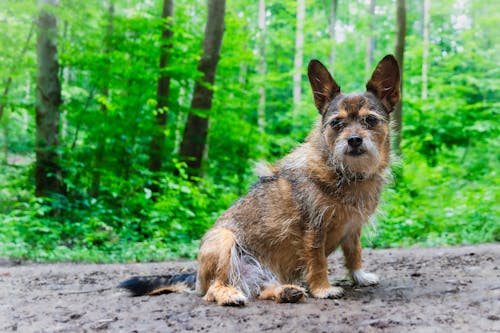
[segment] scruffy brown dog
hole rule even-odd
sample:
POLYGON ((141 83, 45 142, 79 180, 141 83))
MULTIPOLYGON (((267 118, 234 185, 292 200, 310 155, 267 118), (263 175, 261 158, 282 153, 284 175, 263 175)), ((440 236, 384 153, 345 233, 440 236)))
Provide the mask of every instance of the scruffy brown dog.
POLYGON ((334 298, 342 295, 343 289, 329 284, 327 273, 327 257, 340 245, 344 254, 346 266, 356 284, 364 286, 378 283, 378 277, 362 270, 360 235, 362 226, 375 211, 388 170, 390 150, 389 115, 400 98, 400 77, 398 64, 390 54, 381 60, 367 84, 365 93, 344 94, 324 66, 315 59, 309 63, 308 74, 316 106, 321 117, 305 142, 267 171, 247 194, 226 211, 203 237, 198 256, 198 273, 163 276, 133 277, 119 286, 128 289, 135 295, 154 294, 177 291, 194 287, 208 301, 214 301, 221 305, 243 305, 250 296, 282 302, 299 302, 309 293, 314 298, 334 298), (307 291, 301 285, 306 282, 307 291))

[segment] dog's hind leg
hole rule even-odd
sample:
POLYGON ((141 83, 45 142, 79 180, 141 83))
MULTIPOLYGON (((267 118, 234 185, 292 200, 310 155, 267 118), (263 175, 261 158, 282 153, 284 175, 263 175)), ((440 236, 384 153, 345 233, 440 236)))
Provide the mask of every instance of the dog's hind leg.
POLYGON ((198 257, 198 266, 197 291, 203 295, 205 300, 217 302, 219 305, 238 306, 244 305, 247 300, 246 296, 234 286, 230 284, 231 266, 238 265, 238 263, 230 262, 238 259, 236 253, 237 246, 234 233, 228 229, 220 227, 216 227, 208 232, 204 237, 201 244, 198 257))
POLYGON ((294 285, 281 285, 269 285, 263 288, 259 295, 259 300, 274 300, 279 303, 296 303, 301 301, 305 299, 306 291, 302 288, 298 286, 294 285))

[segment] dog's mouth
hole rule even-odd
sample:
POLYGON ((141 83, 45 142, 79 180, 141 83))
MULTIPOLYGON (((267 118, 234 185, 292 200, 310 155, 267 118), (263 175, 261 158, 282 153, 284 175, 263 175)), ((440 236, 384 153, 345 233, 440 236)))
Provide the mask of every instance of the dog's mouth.
POLYGON ((350 150, 349 148, 347 152, 346 150, 346 155, 356 157, 362 155, 366 152, 366 150, 359 148, 351 148, 350 150))

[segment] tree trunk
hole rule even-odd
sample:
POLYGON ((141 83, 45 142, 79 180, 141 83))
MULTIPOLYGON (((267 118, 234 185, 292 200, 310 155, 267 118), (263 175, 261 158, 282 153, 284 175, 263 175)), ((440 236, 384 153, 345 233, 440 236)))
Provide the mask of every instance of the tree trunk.
MULTIPOLYGON (((160 57, 159 66, 160 74, 157 83, 157 112, 155 118, 155 128, 151 140, 149 158, 149 170, 154 174, 162 170, 162 162, 164 158, 165 130, 167 125, 168 111, 168 104, 170 81, 170 75, 166 74, 165 71, 169 58, 170 51, 172 47, 172 23, 174 7, 173 0, 164 0, 162 16, 163 23, 162 27, 162 42, 160 52, 160 57)), ((153 192, 157 193, 160 189, 158 183, 158 177, 153 175, 153 182, 150 187, 153 192)))
POLYGON ((429 46, 429 24, 430 4, 430 0, 424 0, 423 17, 423 36, 422 71, 422 87, 421 98, 426 101, 428 94, 428 68, 429 46))
POLYGON ((39 4, 41 8, 38 19, 37 54, 38 67, 37 72, 36 126, 36 152, 35 183, 36 187, 35 194, 39 196, 48 196, 54 194, 64 194, 65 190, 59 161, 60 155, 58 151, 60 145, 59 138, 59 107, 61 103, 61 87, 58 75, 59 67, 57 53, 57 19, 53 13, 54 7, 58 6, 58 0, 40 0, 39 4))
POLYGON ((297 0, 296 25, 295 52, 294 62, 293 77, 293 126, 296 126, 298 108, 300 104, 301 98, 301 89, 303 57, 304 31, 305 2, 306 0, 297 0))
POLYGON ((265 47, 266 41, 266 17, 265 0, 259 0, 259 12, 258 17, 259 37, 259 60, 258 71, 259 77, 261 81, 259 88, 259 99, 257 117, 257 121, 258 129, 260 133, 265 133, 265 117, 266 95, 266 91, 264 83, 265 82, 266 70, 265 47))
POLYGON ((398 62, 400 67, 401 81, 401 98, 400 102, 396 105, 394 113, 395 133, 394 149, 397 155, 401 155, 401 149, 400 145, 401 141, 402 121, 402 112, 403 90, 403 80, 404 58, 405 37, 406 33, 406 15, 405 0, 397 0, 397 37, 395 51, 395 56, 398 62))
POLYGON ((202 80, 195 83, 195 87, 191 104, 191 109, 199 111, 189 113, 181 145, 180 154, 183 159, 188 165, 188 174, 191 176, 201 176, 201 167, 207 140, 209 117, 209 110, 211 109, 213 93, 213 86, 215 79, 216 69, 218 64, 224 29, 225 4, 225 0, 208 0, 208 15, 203 46, 203 53, 198 66, 198 70, 203 73, 202 80), (199 115, 201 111, 204 115, 199 115))
POLYGON ((331 40, 331 46, 329 58, 329 62, 333 69, 334 66, 336 54, 336 26, 337 16, 338 0, 331 0, 331 6, 329 18, 329 32, 331 40))
MULTIPOLYGON (((104 128, 107 124, 107 107, 106 103, 101 103, 101 109, 103 120, 99 126, 101 126, 97 138, 97 144, 94 162, 92 168, 92 183, 90 193, 91 197, 97 197, 100 191, 101 177, 101 170, 102 170, 106 154, 106 137, 104 128)), ((105 45, 104 54, 106 58, 104 60, 105 63, 103 71, 101 74, 101 81, 100 94, 107 99, 109 98, 110 65, 110 55, 111 41, 113 29, 114 6, 112 1, 110 0, 108 10, 108 23, 106 35, 104 43, 105 45)))
POLYGON ((368 76, 371 72, 373 63, 374 55, 375 41, 374 36, 374 32, 375 24, 374 26, 375 16, 375 12, 376 0, 370 0, 369 11, 369 28, 367 42, 365 60, 365 75, 368 76))

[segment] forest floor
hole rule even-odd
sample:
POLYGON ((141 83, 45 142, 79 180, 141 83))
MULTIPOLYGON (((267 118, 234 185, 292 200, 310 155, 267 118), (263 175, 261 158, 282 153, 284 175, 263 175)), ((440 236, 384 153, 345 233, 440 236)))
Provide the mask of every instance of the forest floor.
POLYGON ((347 292, 343 298, 335 300, 322 300, 309 298, 298 304, 279 304, 269 301, 251 300, 244 308, 222 307, 207 303, 195 294, 171 294, 152 297, 130 297, 123 291, 116 289, 117 283, 132 275, 162 274, 195 269, 194 262, 176 262, 129 264, 71 264, 67 263, 47 264, 19 263, 8 260, 0 260, 0 332, 188 332, 408 332, 500 332, 500 243, 461 247, 365 250, 366 269, 381 276, 381 284, 375 287, 358 288, 350 285, 347 280, 334 280, 344 274, 338 252, 329 259, 331 280, 336 284, 345 285, 347 292))

